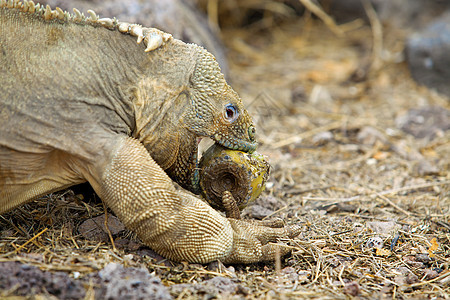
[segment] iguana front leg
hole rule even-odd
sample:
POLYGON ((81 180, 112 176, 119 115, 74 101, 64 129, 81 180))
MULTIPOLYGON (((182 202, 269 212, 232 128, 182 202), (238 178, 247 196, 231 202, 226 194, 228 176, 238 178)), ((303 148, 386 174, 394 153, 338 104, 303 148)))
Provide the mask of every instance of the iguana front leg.
MULTIPOLYGON (((101 162, 95 163, 89 168, 88 179, 101 197, 112 209, 128 228, 136 232, 142 241, 160 254, 172 260, 204 263, 218 259, 227 263, 247 263, 273 259, 275 254, 274 246, 266 243, 282 238, 297 236, 300 229, 296 226, 284 228, 271 228, 255 225, 239 220, 228 219, 223 217, 206 203, 186 192, 176 190, 168 176, 151 157, 143 145, 136 140, 126 137, 121 137, 113 143, 114 149, 109 152, 108 165, 103 166, 101 162)), ((286 250, 281 249, 282 255, 286 250)))

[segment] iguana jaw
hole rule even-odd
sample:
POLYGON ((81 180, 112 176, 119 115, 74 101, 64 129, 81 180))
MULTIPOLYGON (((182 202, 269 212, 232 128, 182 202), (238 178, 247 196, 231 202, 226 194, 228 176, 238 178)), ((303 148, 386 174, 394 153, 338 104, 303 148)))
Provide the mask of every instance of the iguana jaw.
POLYGON ((239 150, 245 152, 253 153, 256 149, 258 144, 256 143, 258 142, 250 142, 235 138, 231 136, 224 137, 221 133, 217 133, 210 137, 213 140, 224 147, 234 150, 239 150))

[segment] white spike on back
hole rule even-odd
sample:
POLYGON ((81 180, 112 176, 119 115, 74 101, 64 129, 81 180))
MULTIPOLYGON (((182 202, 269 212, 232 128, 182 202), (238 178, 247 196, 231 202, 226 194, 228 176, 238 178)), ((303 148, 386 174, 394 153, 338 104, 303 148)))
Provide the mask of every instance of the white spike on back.
POLYGON ((98 21, 98 17, 94 11, 92 10, 88 10, 87 12, 89 13, 90 17, 90 19, 94 22, 98 21))
POLYGON ((23 9, 23 3, 19 0, 9 0, 8 2, 7 0, 6 6, 9 8, 23 9))
POLYGON ((102 18, 98 20, 98 24, 99 23, 104 27, 110 29, 114 29, 114 20, 109 18, 102 18))
POLYGON ((154 28, 147 28, 137 24, 130 24, 126 22, 118 22, 116 26, 118 30, 122 33, 126 34, 127 33, 133 36, 137 37, 137 43, 139 44, 143 41, 146 47, 145 52, 148 52, 156 49, 163 45, 164 42, 166 42, 172 38, 172 35, 166 33, 154 28))
POLYGON ((29 1, 29 5, 28 10, 29 13, 34 13, 35 11, 35 3, 33 1, 29 1))
POLYGON ((47 5, 45 9, 44 15, 43 15, 45 20, 48 20, 52 19, 52 11, 49 5, 47 5))
POLYGON ((141 25, 134 24, 130 26, 129 34, 132 36, 138 37, 137 38, 137 43, 140 44, 144 38, 143 34, 143 30, 141 25))
POLYGON ((81 12, 78 9, 74 8, 73 7, 73 11, 75 15, 74 14, 73 20, 77 22, 81 22, 83 20, 83 16, 81 12))
POLYGON ((153 33, 149 33, 151 34, 146 35, 145 40, 146 47, 145 52, 148 52, 154 50, 158 48, 162 45, 163 41, 163 39, 160 35, 153 33))
POLYGON ((119 32, 124 33, 128 33, 129 29, 129 25, 131 24, 125 22, 121 22, 118 24, 118 28, 119 32))
POLYGON ((77 23, 86 23, 94 26, 98 25, 111 30, 117 29, 120 33, 127 34, 137 38, 137 44, 144 42, 145 48, 144 52, 150 52, 162 46, 166 42, 172 39, 172 35, 169 34, 154 28, 147 28, 137 24, 130 24, 126 22, 119 22, 115 19, 107 18, 101 18, 92 10, 88 10, 89 16, 87 19, 77 8, 73 9, 74 14, 72 15, 58 7, 53 11, 49 5, 42 6, 38 3, 36 4, 30 0, 24 0, 23 4, 20 0, 0 0, 0 7, 6 7, 12 9, 17 9, 25 13, 35 14, 42 17, 45 21, 57 19, 61 21, 68 20, 77 23))
POLYGON ((24 0, 23 5, 23 10, 24 12, 28 12, 29 10, 29 2, 28 0, 24 0))
POLYGON ((64 20, 65 15, 63 10, 61 8, 57 7, 56 8, 57 14, 57 18, 61 20, 64 20))

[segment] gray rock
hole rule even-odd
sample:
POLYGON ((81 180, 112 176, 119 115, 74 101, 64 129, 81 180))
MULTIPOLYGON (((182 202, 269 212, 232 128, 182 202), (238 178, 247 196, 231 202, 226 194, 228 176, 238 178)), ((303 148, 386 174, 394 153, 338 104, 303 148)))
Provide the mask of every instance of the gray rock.
POLYGON ((207 280, 204 283, 204 285, 213 289, 217 289, 218 292, 223 293, 233 294, 237 292, 238 290, 238 284, 231 279, 226 277, 222 277, 218 276, 207 280))
MULTIPOLYGON (((424 25, 450 7, 450 1, 430 0, 369 0, 381 21, 394 26, 408 29, 417 28, 424 25)), ((367 15, 361 0, 328 0, 326 1, 321 1, 328 10, 329 14, 333 16, 338 22, 348 22, 360 18, 367 21, 367 15)))
POLYGON ((431 23, 423 30, 415 33, 408 38, 406 46, 406 53, 408 64, 414 79, 419 83, 435 89, 439 92, 450 96, 450 11, 443 15, 431 23))
POLYGON ((124 268, 122 265, 114 263, 110 263, 103 268, 98 274, 101 280, 101 293, 100 298, 105 299, 173 299, 168 290, 165 286, 164 286, 159 278, 150 274, 147 269, 141 268, 124 268))
POLYGON ((316 146, 324 145, 334 140, 334 134, 330 131, 322 131, 324 132, 320 132, 313 136, 312 141, 316 146))
POLYGON ((253 218, 256 219, 262 219, 269 216, 270 214, 271 216, 274 212, 273 210, 269 209, 257 204, 255 204, 250 207, 249 215, 253 218))
POLYGON ((175 284, 170 286, 169 289, 173 297, 178 297, 182 294, 189 298, 216 299, 216 298, 220 299, 224 298, 225 299, 231 298, 232 295, 248 295, 250 291, 245 287, 244 287, 232 279, 225 277, 218 276, 204 281, 204 282, 193 284, 175 284))
POLYGON ((371 0, 376 10, 379 17, 382 21, 394 26, 406 29, 417 29, 431 21, 437 17, 450 7, 449 1, 431 0, 371 0))
POLYGON ((21 296, 41 295, 49 298, 52 296, 57 297, 57 299, 80 299, 84 298, 86 291, 81 282, 69 277, 66 273, 60 272, 45 272, 34 266, 24 264, 17 262, 10 261, 8 262, 0 262, 0 296, 2 291, 11 291, 12 295, 21 296))
POLYGON ((383 144, 387 144, 388 142, 387 138, 377 129, 373 127, 369 126, 363 126, 359 132, 358 131, 357 138, 358 142, 359 142, 364 145, 368 145, 373 146, 377 141, 383 144))
MULTIPOLYGON (((410 134, 417 138, 426 138, 430 140, 436 137, 442 136, 444 132, 450 129, 450 111, 444 107, 436 106, 426 106, 408 110, 407 114, 399 115, 395 120, 397 127, 405 132, 410 134)), ((450 88, 450 80, 448 83, 450 88)))
MULTIPOLYGON (((103 214, 90 219, 85 221, 79 226, 78 230, 83 237, 89 240, 96 241, 101 241, 105 242, 109 240, 108 232, 105 226, 105 215, 103 214)), ((116 217, 110 214, 108 216, 108 228, 113 236, 125 230, 125 227, 121 221, 116 217)))

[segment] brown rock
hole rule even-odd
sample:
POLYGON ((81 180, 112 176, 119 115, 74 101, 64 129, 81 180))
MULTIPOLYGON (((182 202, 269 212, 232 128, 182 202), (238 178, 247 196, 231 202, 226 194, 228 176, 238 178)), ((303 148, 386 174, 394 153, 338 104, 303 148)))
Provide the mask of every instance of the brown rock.
MULTIPOLYGON (((106 242, 109 239, 107 231, 105 227, 105 215, 103 214, 96 217, 89 219, 85 221, 79 226, 78 230, 82 236, 89 240, 106 242)), ((112 235, 115 235, 126 229, 120 220, 116 217, 112 215, 108 215, 108 227, 112 235)))
POLYGON ((351 281, 351 282, 345 284, 344 289, 344 293, 352 296, 356 296, 358 295, 360 291, 359 284, 356 282, 355 281, 351 281))

